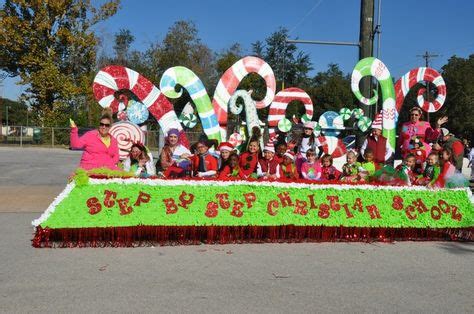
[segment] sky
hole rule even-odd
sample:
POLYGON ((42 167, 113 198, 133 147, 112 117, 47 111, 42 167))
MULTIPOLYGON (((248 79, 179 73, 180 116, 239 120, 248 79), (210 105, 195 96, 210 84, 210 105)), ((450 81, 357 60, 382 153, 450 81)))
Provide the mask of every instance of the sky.
MULTIPOLYGON (((316 40, 358 42, 359 36, 360 0, 354 0, 252 0, 235 1, 229 0, 208 0, 194 1, 190 0, 170 1, 122 0, 121 8, 116 15, 94 27, 95 32, 103 41, 103 50, 112 53, 114 34, 123 28, 129 29, 136 38, 132 49, 144 51, 154 42, 162 40, 173 23, 179 20, 191 20, 196 24, 201 40, 213 50, 219 52, 229 47, 236 42, 241 44, 244 54, 251 54, 251 43, 259 40, 263 41, 281 26, 290 30, 290 37, 305 40, 316 40)), ((381 30, 379 58, 386 64, 393 77, 398 78, 413 68, 425 65, 425 60, 417 55, 421 55, 426 51, 440 56, 431 60, 430 66, 439 70, 453 54, 465 58, 474 53, 474 0, 453 0, 449 1, 435 0, 381 0, 381 30)), ((326 70, 329 63, 337 63, 345 73, 350 73, 358 60, 358 48, 350 46, 330 46, 299 44, 297 48, 310 55, 314 70, 309 74, 314 75, 318 72, 326 70)), ((17 77, 4 80, 0 93, 4 98, 17 99, 24 87, 16 85, 17 77)), ((99 5, 104 0, 92 0, 99 5)), ((379 0, 375 0, 377 17, 377 4, 379 0)), ((375 43, 374 52, 375 57, 377 51, 375 43)))

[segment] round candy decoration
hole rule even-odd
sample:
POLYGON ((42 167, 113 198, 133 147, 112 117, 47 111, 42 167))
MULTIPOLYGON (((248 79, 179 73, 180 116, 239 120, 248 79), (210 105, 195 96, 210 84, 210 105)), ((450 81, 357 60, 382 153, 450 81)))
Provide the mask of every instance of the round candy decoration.
POLYGON ((127 109, 127 114, 128 118, 132 123, 139 124, 143 123, 147 120, 149 115, 148 108, 142 103, 137 101, 131 100, 130 99, 127 109))
POLYGON ((122 121, 127 121, 128 119, 127 113, 124 111, 119 111, 117 114, 117 118, 122 121))
POLYGON ((285 132, 285 133, 290 131, 292 127, 292 125, 291 121, 285 118, 284 118, 278 122, 278 128, 281 132, 285 132))
POLYGON ((362 132, 366 132, 370 127, 372 123, 372 120, 369 118, 365 116, 363 116, 358 120, 357 125, 362 132))
POLYGON ((241 145, 243 141, 243 140, 242 136, 238 133, 236 133, 238 132, 234 133, 230 136, 228 141, 235 147, 237 147, 241 145))
POLYGON ((350 119, 352 114, 352 110, 348 108, 341 108, 339 112, 339 113, 344 121, 346 121, 350 119))
POLYGON ((188 128, 193 128, 196 126, 197 122, 197 117, 195 114, 189 113, 184 113, 182 114, 181 114, 179 119, 184 126, 188 128))
POLYGON ((352 115, 355 117, 353 118, 360 119, 364 114, 364 113, 363 109, 359 108, 355 108, 354 110, 353 108, 352 115))
POLYGON ((128 122, 117 122, 112 125, 109 132, 116 139, 118 143, 120 159, 122 160, 127 158, 129 154, 129 151, 132 145, 137 142, 144 143, 144 134, 138 125, 128 122))
POLYGON ((319 124, 322 129, 323 134, 326 136, 338 136, 340 133, 343 128, 344 130, 343 120, 341 116, 340 116, 338 112, 331 111, 327 111, 322 114, 319 119, 319 124))

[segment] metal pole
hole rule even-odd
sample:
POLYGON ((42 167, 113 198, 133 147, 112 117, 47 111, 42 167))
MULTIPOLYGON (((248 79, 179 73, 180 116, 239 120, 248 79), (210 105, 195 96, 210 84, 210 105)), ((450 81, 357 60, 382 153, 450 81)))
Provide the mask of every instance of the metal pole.
POLYGON ((20 147, 22 147, 23 137, 23 126, 20 126, 20 147))
POLYGON ((54 149, 54 129, 55 128, 51 127, 51 144, 54 149))
MULTIPOLYGON (((374 0, 361 0, 360 30, 360 37, 359 60, 369 57, 373 56, 373 28, 374 20, 373 22, 374 12, 374 0)), ((372 77, 367 77, 361 79, 361 91, 364 96, 369 98, 371 97, 371 93, 372 77)), ((365 111, 367 116, 373 118, 373 106, 364 106, 365 111)))

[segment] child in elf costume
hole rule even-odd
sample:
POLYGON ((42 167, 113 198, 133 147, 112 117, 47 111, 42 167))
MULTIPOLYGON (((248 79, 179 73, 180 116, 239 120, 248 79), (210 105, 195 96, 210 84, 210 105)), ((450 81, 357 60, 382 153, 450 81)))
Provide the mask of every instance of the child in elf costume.
POLYGON ((415 165, 414 170, 413 170, 415 174, 419 175, 423 173, 423 165, 426 159, 427 155, 426 149, 425 148, 421 141, 418 137, 414 137, 410 142, 410 144, 413 148, 409 150, 409 153, 413 154, 415 157, 415 165))
POLYGON ((218 178, 218 179, 222 180, 237 179, 244 179, 245 176, 241 170, 239 166, 239 157, 236 153, 232 153, 229 157, 229 161, 220 172, 218 178))
POLYGON ((398 172, 400 178, 404 181, 406 185, 411 186, 416 180, 415 174, 414 174, 413 170, 415 166, 416 160, 415 156, 412 154, 407 154, 402 164, 396 167, 396 169, 398 172))
POLYGON ((264 148, 263 153, 264 153, 264 157, 260 159, 257 168, 257 174, 258 178, 265 179, 278 179, 280 176, 280 166, 279 162, 275 158, 275 152, 273 142, 270 141, 264 148))
POLYGON ((320 180, 322 171, 321 167, 321 163, 317 159, 316 152, 312 149, 308 149, 306 152, 306 160, 302 165, 301 169, 301 173, 303 178, 309 180, 320 180))
POLYGON ((361 163, 361 170, 359 174, 361 178, 365 181, 371 181, 375 171, 379 169, 379 165, 375 163, 373 151, 371 149, 367 148, 365 151, 364 156, 363 156, 365 161, 361 163))
POLYGON ((280 165, 280 177, 284 179, 290 179, 294 180, 299 179, 299 175, 295 164, 295 155, 293 152, 287 151, 283 156, 283 161, 280 165))
POLYGON ((422 175, 419 175, 416 180, 416 185, 431 186, 433 186, 437 179, 440 174, 439 158, 437 153, 432 152, 428 156, 426 160, 426 165, 422 175))
POLYGON ((197 153, 191 157, 193 173, 193 176, 202 178, 206 178, 215 177, 217 173, 218 165, 217 159, 209 153, 209 148, 210 146, 208 142, 204 140, 202 140, 197 143, 196 147, 197 153))
POLYGON ((357 154, 355 151, 351 150, 347 153, 346 158, 347 162, 343 165, 342 170, 342 176, 340 180, 342 182, 357 182, 364 181, 359 174, 361 170, 364 170, 359 162, 357 162, 357 154))
POLYGON ((239 162, 239 166, 243 173, 245 178, 249 178, 251 177, 256 178, 257 174, 257 167, 260 155, 260 147, 259 140, 255 138, 249 140, 249 142, 247 151, 241 154, 239 162))
POLYGON ((453 151, 451 149, 447 148, 445 149, 444 149, 442 153, 441 172, 437 179, 434 183, 429 185, 429 187, 438 187, 442 188, 446 187, 447 180, 456 173, 456 169, 454 165, 453 151))
POLYGON ((338 180, 341 174, 342 173, 333 166, 333 159, 331 155, 327 154, 326 154, 321 157, 322 162, 322 169, 321 180, 326 181, 331 181, 338 180))

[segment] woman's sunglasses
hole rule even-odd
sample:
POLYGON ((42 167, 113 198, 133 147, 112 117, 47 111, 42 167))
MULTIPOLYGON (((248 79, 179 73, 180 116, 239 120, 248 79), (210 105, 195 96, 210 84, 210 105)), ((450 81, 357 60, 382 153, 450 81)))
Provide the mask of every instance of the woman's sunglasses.
POLYGON ((105 123, 101 123, 98 125, 105 127, 110 127, 110 124, 105 123))

